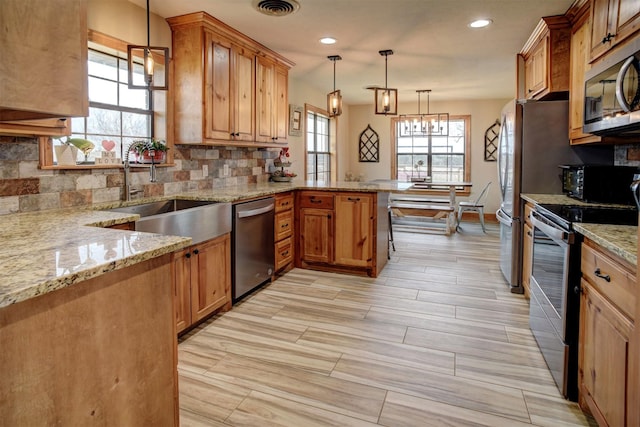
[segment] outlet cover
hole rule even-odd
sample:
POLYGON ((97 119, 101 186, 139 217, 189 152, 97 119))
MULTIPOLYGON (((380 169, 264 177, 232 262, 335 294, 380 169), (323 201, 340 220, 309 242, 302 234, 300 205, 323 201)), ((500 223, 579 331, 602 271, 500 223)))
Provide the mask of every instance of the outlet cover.
POLYGON ((208 165, 204 164, 206 165, 202 165, 202 172, 204 177, 207 177, 209 175, 208 166, 208 165))
POLYGON ((223 167, 223 175, 225 176, 229 176, 229 166, 226 164, 224 164, 223 167))

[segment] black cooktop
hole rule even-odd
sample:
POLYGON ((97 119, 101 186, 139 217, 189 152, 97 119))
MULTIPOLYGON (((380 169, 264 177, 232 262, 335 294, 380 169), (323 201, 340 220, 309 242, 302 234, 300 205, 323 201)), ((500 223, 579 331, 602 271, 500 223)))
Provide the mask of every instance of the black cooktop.
POLYGON ((583 205, 564 205, 542 204, 537 206, 537 211, 556 222, 561 221, 561 224, 568 226, 572 223, 593 223, 606 224, 629 225, 638 225, 638 210, 634 207, 585 206, 583 205))

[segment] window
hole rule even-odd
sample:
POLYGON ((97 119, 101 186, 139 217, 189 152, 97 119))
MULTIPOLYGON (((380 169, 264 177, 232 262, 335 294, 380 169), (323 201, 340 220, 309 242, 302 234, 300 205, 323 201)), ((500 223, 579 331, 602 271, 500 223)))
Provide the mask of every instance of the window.
POLYGON ((315 181, 330 182, 332 170, 331 166, 332 160, 330 140, 330 121, 327 114, 322 114, 321 110, 307 106, 306 150, 307 151, 306 176, 306 180, 315 181))
POLYGON ((432 181, 451 182, 470 180, 470 164, 468 154, 470 150, 470 116, 451 116, 449 122, 449 136, 414 134, 411 127, 405 127, 404 121, 399 118, 392 118, 393 137, 395 141, 394 150, 395 163, 393 167, 392 176, 401 181, 421 180, 430 178, 432 181))
MULTIPOLYGON (((95 146, 92 151, 85 153, 85 161, 89 163, 95 162, 95 158, 103 149, 101 143, 104 140, 115 142, 115 150, 119 158, 124 158, 123 151, 134 139, 147 138, 151 136, 153 114, 150 105, 150 92, 145 90, 129 89, 127 85, 127 59, 115 55, 90 49, 88 55, 88 71, 89 117, 72 118, 71 125, 72 136, 87 139, 93 142, 95 146)), ((133 71, 142 76, 142 66, 133 71)))
MULTIPOLYGON (((93 142, 94 148, 78 156, 76 168, 109 167, 121 167, 124 151, 133 140, 154 137, 153 129, 160 129, 160 133, 164 135, 163 129, 166 124, 166 94, 137 89, 129 89, 127 83, 128 74, 126 57, 127 43, 96 31, 89 30, 88 65, 88 82, 89 116, 70 118, 71 138, 83 138, 93 142), (95 161, 101 158, 104 150, 115 152, 116 163, 95 161), (154 111, 154 97, 158 108, 154 111), (109 141, 103 147, 103 141, 109 141)), ((56 155, 48 138, 41 138, 41 168, 56 167, 57 163, 56 155)), ((134 70, 134 78, 139 82, 143 81, 142 57, 136 63, 134 70)), ((53 139, 53 146, 62 145, 61 139, 53 139)), ((173 159, 170 153, 167 164, 173 159)))

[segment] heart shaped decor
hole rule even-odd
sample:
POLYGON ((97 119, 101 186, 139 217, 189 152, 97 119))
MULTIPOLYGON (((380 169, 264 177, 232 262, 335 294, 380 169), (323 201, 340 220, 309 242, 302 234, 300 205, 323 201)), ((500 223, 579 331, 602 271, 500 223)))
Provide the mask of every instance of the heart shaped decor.
POLYGON ((102 143, 102 147, 107 151, 112 151, 114 148, 116 144, 114 141, 110 140, 103 140, 102 143))

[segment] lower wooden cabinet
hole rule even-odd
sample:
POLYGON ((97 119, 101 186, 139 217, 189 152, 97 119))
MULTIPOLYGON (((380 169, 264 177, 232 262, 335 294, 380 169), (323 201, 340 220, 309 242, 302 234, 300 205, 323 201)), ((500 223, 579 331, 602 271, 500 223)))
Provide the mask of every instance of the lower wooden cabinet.
POLYGON ((220 309, 227 310, 231 308, 231 266, 230 235, 226 234, 217 238, 195 245, 173 254, 173 269, 175 292, 175 303, 177 331, 180 332, 220 309))
POLYGON ((294 259, 293 255, 294 253, 293 235, 294 229, 294 196, 292 192, 276 194, 275 199, 274 239, 275 245, 275 272, 277 273, 286 271, 292 268, 294 259))
POLYGON ((375 193, 361 193, 318 191, 300 191, 296 204, 298 208, 297 223, 298 240, 297 238, 296 266, 304 268, 312 268, 336 271, 364 273, 374 277, 377 275, 375 253, 377 231, 376 198, 375 193))
POLYGON ((630 384, 634 384, 628 376, 631 359, 638 356, 633 354, 629 343, 633 328, 633 319, 635 315, 635 299, 625 295, 625 290, 631 286, 635 289, 636 279, 631 266, 621 264, 593 244, 585 242, 582 247, 582 290, 580 320, 579 385, 581 407, 592 414, 601 426, 627 426, 629 413, 634 408, 634 404, 630 399, 630 384))
POLYGON ((524 290, 525 297, 529 298, 530 292, 530 279, 532 272, 533 241, 533 229, 530 218, 532 210, 534 209, 534 205, 530 203, 526 203, 524 209, 525 216, 524 220, 522 242, 522 276, 521 280, 524 290))

